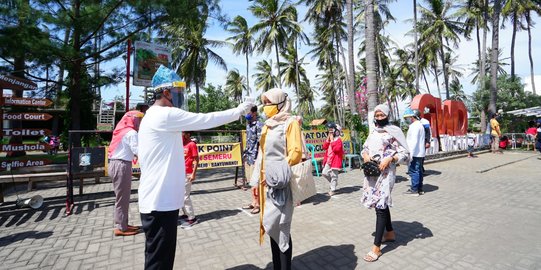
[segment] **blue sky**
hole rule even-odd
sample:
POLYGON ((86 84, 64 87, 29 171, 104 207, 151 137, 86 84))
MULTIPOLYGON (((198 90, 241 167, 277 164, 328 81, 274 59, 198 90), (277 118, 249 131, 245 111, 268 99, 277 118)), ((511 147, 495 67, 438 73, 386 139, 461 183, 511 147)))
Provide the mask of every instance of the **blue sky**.
MULTIPOLYGON (((397 20, 388 24, 385 30, 399 47, 403 47, 407 44, 412 42, 413 38, 405 34, 412 29, 412 23, 406 21, 413 18, 413 1, 400 0, 389 5, 391 11, 397 20)), ((459 56, 458 65, 465 70, 462 80, 466 94, 470 94, 477 88, 470 84, 471 77, 467 76, 471 73, 472 64, 477 58, 477 49, 476 40, 467 40, 462 37, 458 47, 454 52, 459 56)), ((528 56, 528 39, 526 30, 517 33, 515 52, 516 70, 517 75, 521 77, 526 85, 526 90, 531 89, 529 76, 530 72, 528 56)), ((238 15, 244 16, 250 27, 257 22, 248 9, 250 2, 246 0, 221 0, 222 10, 231 19, 238 15)), ((532 49, 535 68, 537 92, 541 93, 541 31, 537 28, 532 28, 532 49)), ((220 48, 215 50, 225 59, 229 70, 236 67, 244 76, 246 67, 244 55, 238 56, 233 54, 230 48, 220 48)), ((210 62, 207 71, 207 82, 216 85, 221 85, 225 84, 227 72, 218 68, 210 62)), ((509 57, 511 38, 511 27, 507 21, 506 29, 500 29, 500 47, 503 51, 503 57, 509 57)), ((231 35, 217 24, 212 24, 206 34, 207 39, 224 40, 231 35)), ((116 96, 125 96, 125 83, 101 90, 104 100, 111 100, 116 96)), ((305 68, 313 86, 318 84, 315 77, 319 72, 311 60, 311 56, 306 56, 305 61, 305 68)), ((254 72, 255 63, 263 59, 272 60, 275 64, 275 55, 273 51, 271 54, 253 55, 250 60, 250 77, 254 72)), ((131 86, 131 94, 130 103, 133 104, 139 101, 143 88, 131 86)), ((120 67, 126 64, 121 59, 104 66, 104 68, 120 67)), ((313 28, 307 23, 303 21, 302 26, 304 31, 310 36, 313 28)), ((304 18, 307 8, 300 5, 298 8, 300 20, 304 18)), ((300 46, 300 56, 304 55, 311 49, 306 46, 300 46)), ((430 88, 435 96, 436 83, 430 80, 430 88)), ((533 20, 539 25, 541 19, 534 15, 533 20)), ((250 78, 251 88, 255 89, 253 85, 254 78, 250 78)), ((417 3, 426 7, 425 2, 421 0, 417 3)), ((316 107, 322 106, 323 102, 317 101, 316 107)), ((423 81, 420 90, 426 90, 423 81)), ((510 72, 510 66, 505 66, 506 71, 510 72)), ((490 46, 490 31, 487 46, 490 46)), ((316 98, 321 100, 321 95, 316 98)), ((285 89, 291 92, 293 89, 285 89)))

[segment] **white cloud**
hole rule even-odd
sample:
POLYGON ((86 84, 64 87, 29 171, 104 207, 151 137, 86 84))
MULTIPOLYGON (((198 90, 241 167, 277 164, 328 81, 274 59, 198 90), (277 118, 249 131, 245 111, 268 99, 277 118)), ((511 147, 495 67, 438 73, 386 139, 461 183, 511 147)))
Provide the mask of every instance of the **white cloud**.
MULTIPOLYGON (((541 75, 534 75, 534 82, 536 89, 536 94, 539 95, 541 94, 541 75)), ((523 81, 525 84, 525 88, 524 88, 526 92, 532 92, 533 94, 533 89, 531 80, 531 76, 526 76, 523 81)))

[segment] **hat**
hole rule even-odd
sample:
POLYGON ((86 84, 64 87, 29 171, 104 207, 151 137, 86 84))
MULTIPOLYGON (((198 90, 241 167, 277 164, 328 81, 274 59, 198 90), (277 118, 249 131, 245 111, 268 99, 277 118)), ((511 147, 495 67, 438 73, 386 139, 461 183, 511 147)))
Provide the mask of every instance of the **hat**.
POLYGON ((178 87, 186 87, 186 86, 185 82, 183 82, 178 74, 172 70, 162 65, 160 65, 160 66, 154 75, 151 82, 151 86, 157 90, 159 90, 159 88, 178 87))

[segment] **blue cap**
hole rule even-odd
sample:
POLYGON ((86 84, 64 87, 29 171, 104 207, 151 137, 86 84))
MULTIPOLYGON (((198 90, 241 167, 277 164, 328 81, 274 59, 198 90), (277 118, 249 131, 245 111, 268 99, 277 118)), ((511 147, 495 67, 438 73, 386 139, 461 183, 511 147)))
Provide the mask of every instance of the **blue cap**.
POLYGON ((246 114, 245 117, 246 120, 251 121, 252 119, 252 114, 250 113, 251 114, 246 114))
POLYGON ((404 112, 403 117, 404 118, 411 117, 415 117, 415 115, 412 109, 408 107, 404 112))
POLYGON ((151 86, 154 88, 158 88, 168 86, 172 86, 174 82, 178 82, 182 81, 180 77, 177 73, 170 69, 162 65, 160 65, 160 66, 154 75, 152 79, 151 86))

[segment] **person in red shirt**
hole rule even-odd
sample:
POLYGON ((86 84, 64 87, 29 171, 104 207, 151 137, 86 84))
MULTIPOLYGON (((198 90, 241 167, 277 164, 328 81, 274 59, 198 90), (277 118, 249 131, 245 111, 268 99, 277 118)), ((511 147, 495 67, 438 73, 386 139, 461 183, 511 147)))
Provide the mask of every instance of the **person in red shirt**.
POLYGON ((187 220, 181 224, 181 228, 185 228, 190 227, 197 223, 198 221, 194 214, 193 205, 190 196, 192 183, 195 179, 199 160, 198 150, 195 142, 191 140, 191 131, 186 131, 182 133, 183 138, 184 154, 186 175, 185 192, 184 205, 182 210, 184 214, 179 218, 187 220))
POLYGON ((329 196, 333 196, 336 191, 339 170, 341 169, 344 154, 343 145, 342 141, 340 137, 341 134, 340 127, 333 123, 330 123, 327 125, 328 129, 328 136, 326 140, 323 145, 323 149, 326 151, 323 162, 323 169, 322 174, 330 183, 330 187, 329 196))

